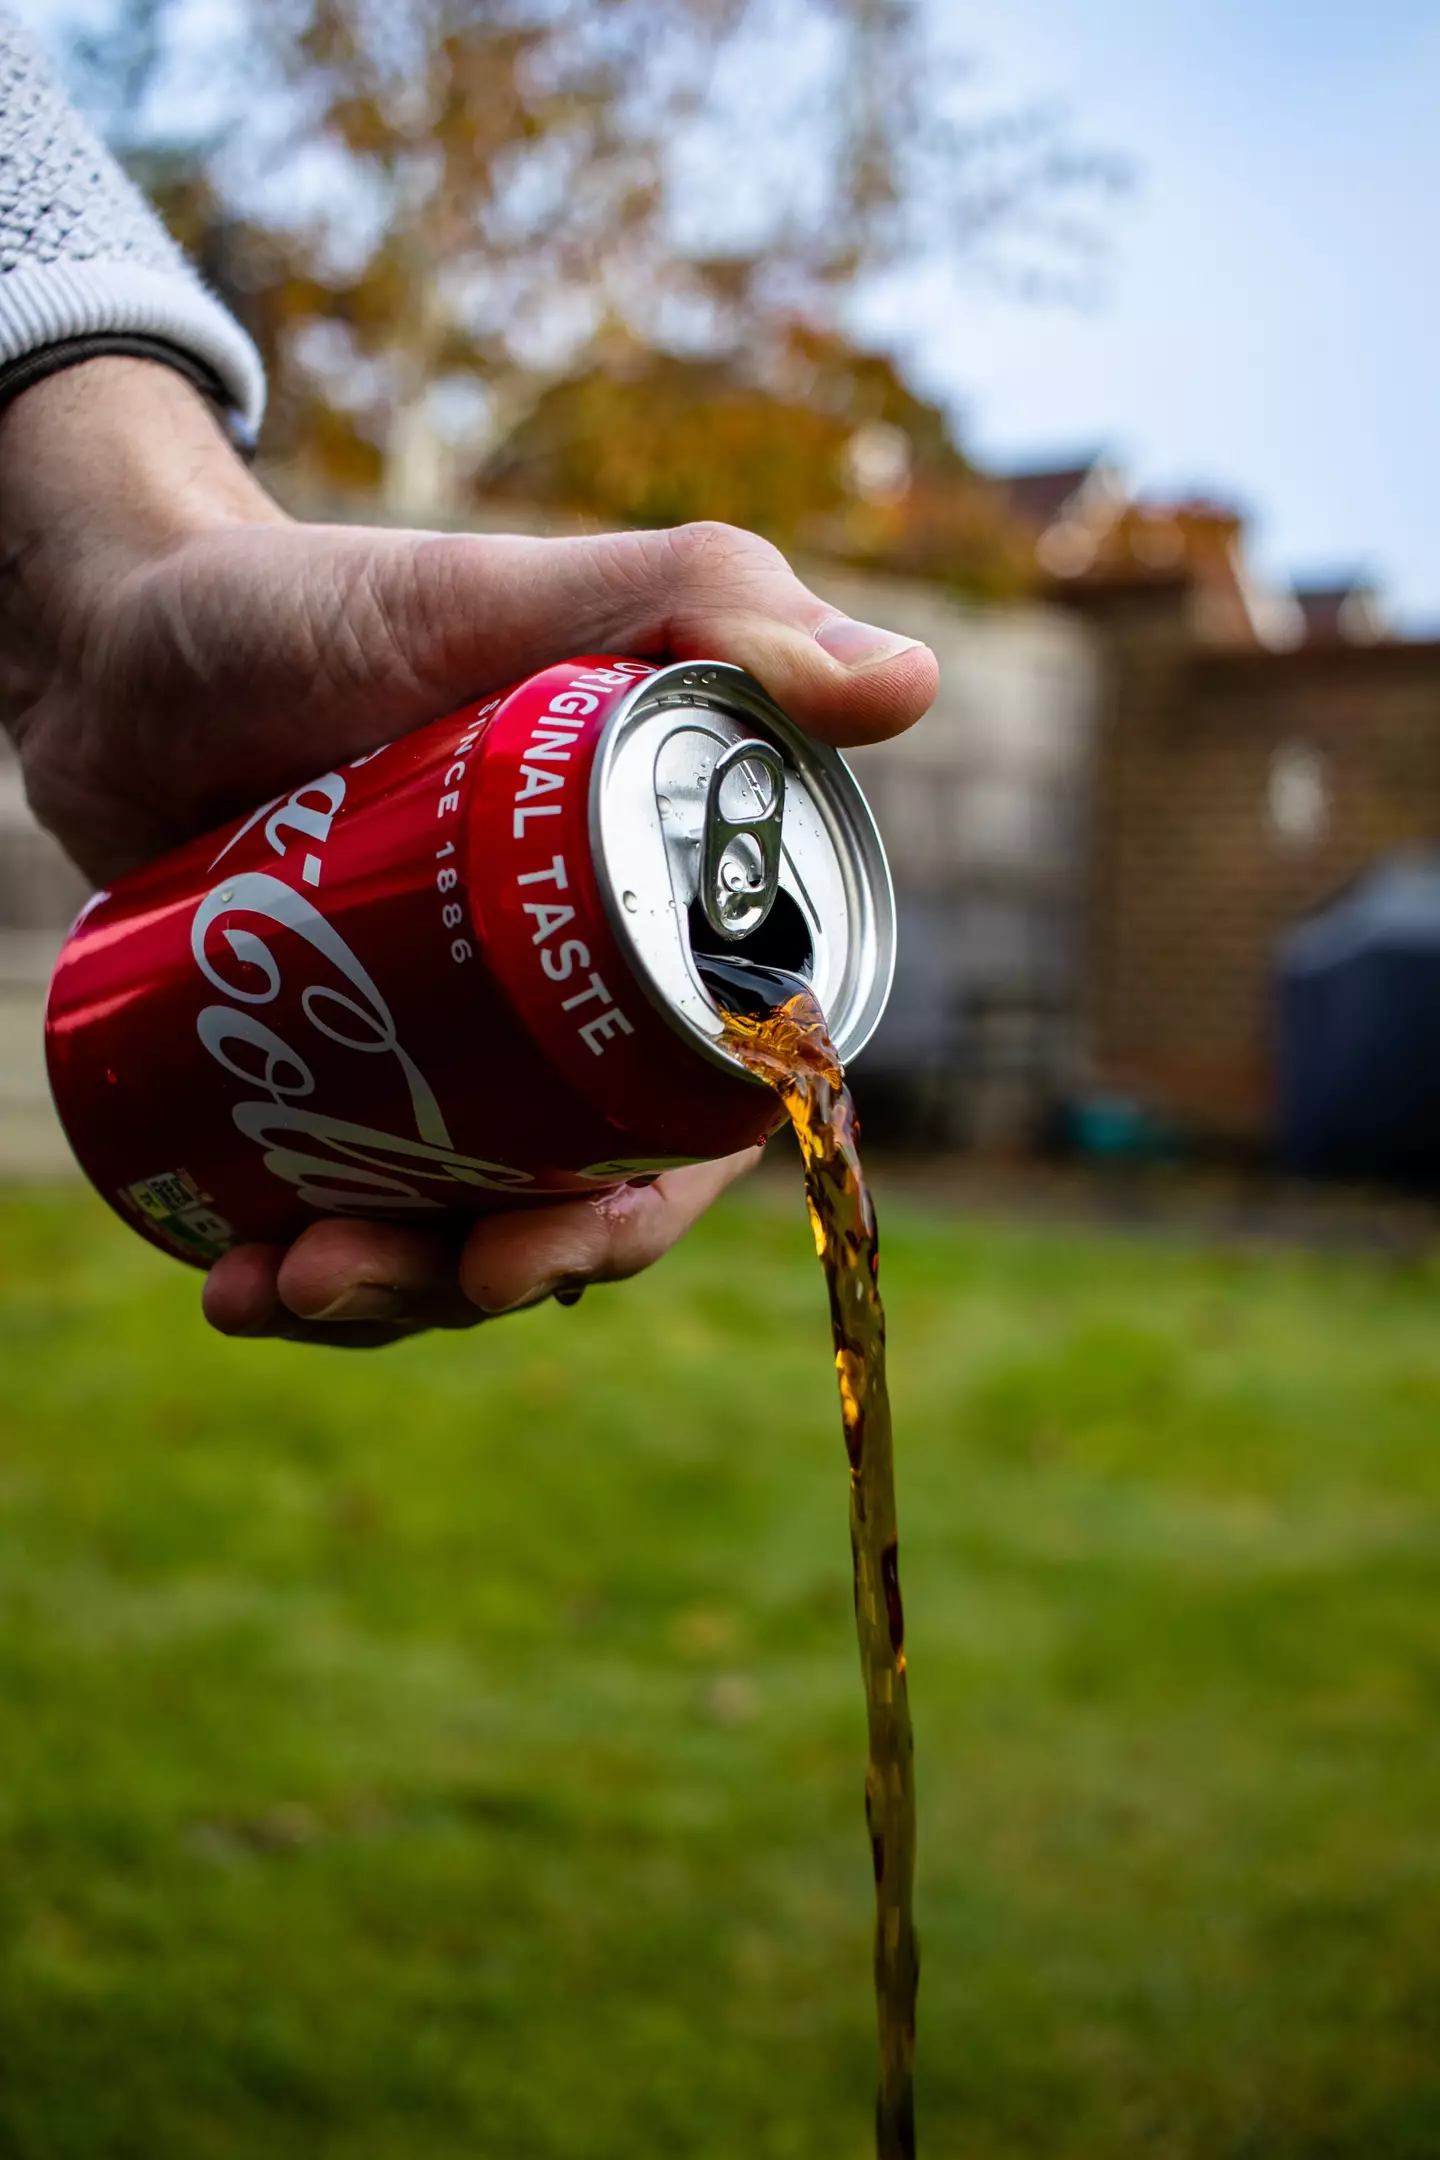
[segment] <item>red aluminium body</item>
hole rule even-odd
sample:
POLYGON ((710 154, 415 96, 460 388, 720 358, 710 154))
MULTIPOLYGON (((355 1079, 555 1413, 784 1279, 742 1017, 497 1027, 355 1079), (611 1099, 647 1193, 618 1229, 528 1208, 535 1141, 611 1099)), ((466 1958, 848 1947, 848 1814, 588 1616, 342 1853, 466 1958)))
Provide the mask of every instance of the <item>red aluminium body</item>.
POLYGON ((123 879, 84 910, 56 968, 46 1019, 47 1056, 55 1101, 80 1165, 118 1213, 159 1247, 205 1267, 237 1242, 288 1240, 317 1217, 340 1214, 423 1223, 610 1187, 673 1162, 725 1154, 758 1140, 779 1122, 775 1100, 744 1073, 698 1053, 636 980, 612 930, 591 857, 590 772, 609 715, 652 669, 640 661, 602 656, 572 660, 353 761, 123 879))

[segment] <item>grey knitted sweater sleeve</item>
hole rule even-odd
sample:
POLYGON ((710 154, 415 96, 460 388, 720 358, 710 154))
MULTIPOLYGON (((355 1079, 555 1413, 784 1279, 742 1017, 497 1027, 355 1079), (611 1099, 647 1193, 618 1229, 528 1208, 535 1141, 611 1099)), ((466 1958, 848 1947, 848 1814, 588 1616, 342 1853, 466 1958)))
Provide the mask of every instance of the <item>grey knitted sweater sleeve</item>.
POLYGON ((0 365, 68 340, 98 333, 125 333, 156 338, 195 357, 220 379, 247 429, 257 428, 265 398, 262 366, 252 342, 196 275, 148 205, 66 99, 35 43, 0 6, 0 365))

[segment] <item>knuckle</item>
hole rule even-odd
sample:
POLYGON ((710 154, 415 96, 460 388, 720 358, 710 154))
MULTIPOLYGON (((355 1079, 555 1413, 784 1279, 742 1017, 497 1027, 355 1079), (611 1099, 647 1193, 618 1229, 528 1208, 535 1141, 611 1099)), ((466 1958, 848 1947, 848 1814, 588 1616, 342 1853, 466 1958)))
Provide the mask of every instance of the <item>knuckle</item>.
POLYGON ((716 583, 746 584, 779 573, 790 574, 784 557, 773 544, 751 531, 715 520, 702 520, 672 528, 659 536, 663 546, 662 567, 684 587, 716 583))

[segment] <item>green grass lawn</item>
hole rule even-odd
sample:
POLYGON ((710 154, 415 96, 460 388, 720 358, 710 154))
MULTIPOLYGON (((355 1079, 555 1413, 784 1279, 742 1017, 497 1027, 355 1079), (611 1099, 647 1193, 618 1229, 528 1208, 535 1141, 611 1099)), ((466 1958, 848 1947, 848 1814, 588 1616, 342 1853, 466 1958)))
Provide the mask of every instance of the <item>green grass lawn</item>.
MULTIPOLYGON (((7 2160, 485 2160, 864 2159, 872 2077, 862 1715, 850 1617, 843 1464, 818 1278, 797 1194, 778 1183, 737 1197, 645 1282, 485 1329, 367 1357, 218 1341, 199 1322, 196 1278, 145 1249, 77 1190, 0 1199, 0 2150, 7 2160)), ((1227 1254, 955 1221, 896 1205, 884 1223, 922 1834, 921 2153, 1110 2160, 1435 2160, 1440 2137, 1440 1272, 1358 1260, 1227 1254)))

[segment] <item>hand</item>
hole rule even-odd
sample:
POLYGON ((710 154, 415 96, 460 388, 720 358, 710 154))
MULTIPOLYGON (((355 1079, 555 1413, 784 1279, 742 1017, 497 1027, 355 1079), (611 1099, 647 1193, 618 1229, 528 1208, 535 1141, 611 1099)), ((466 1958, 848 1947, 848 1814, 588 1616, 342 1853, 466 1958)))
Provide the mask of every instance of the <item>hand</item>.
MULTIPOLYGON (((611 651, 725 659, 747 667, 802 726, 839 745, 882 739, 912 724, 932 701, 937 669, 925 647, 848 620, 807 590, 768 543, 724 525, 554 541, 291 523, 229 450, 203 401, 177 374, 153 363, 103 358, 26 391, 0 420, 0 693, 36 815, 99 883, 333 765, 575 652, 611 651)), ((416 1231, 337 1221, 313 1225, 288 1249, 245 1246, 216 1264, 205 1283, 205 1312, 222 1331, 370 1344, 432 1325, 459 1326, 553 1293, 631 1274, 662 1254, 752 1157, 666 1173, 654 1186, 479 1222, 458 1248, 416 1231)))

